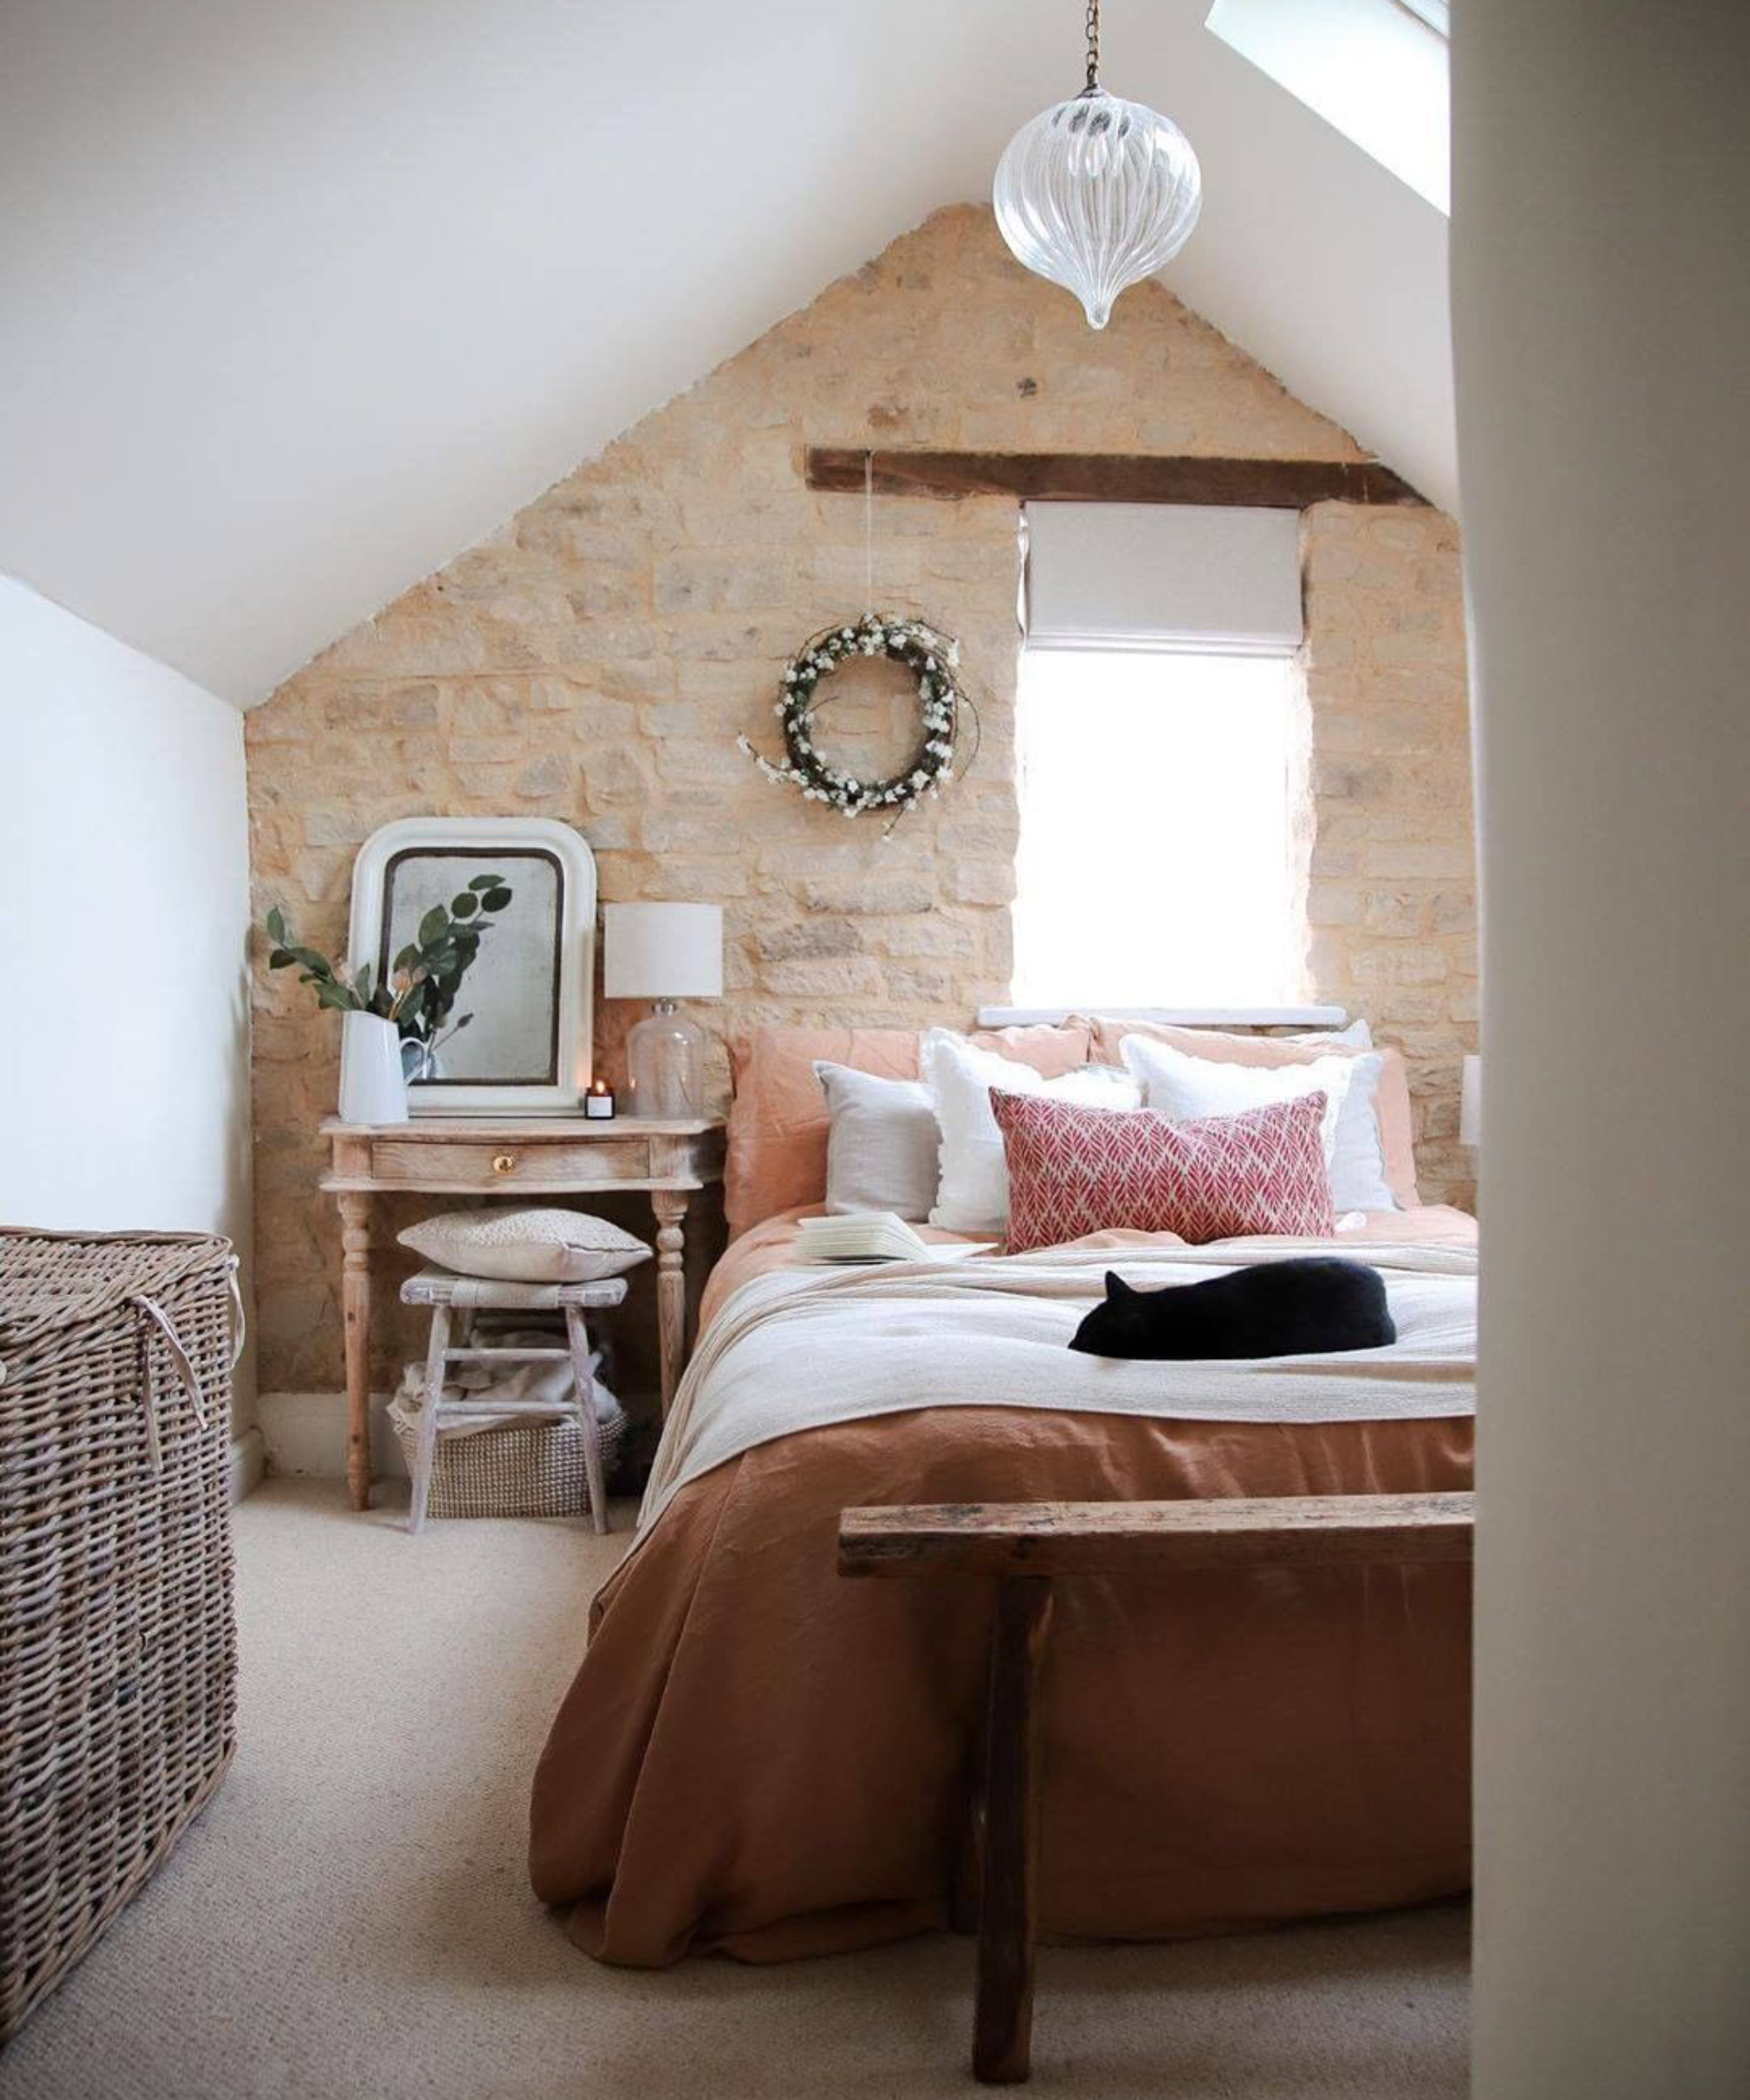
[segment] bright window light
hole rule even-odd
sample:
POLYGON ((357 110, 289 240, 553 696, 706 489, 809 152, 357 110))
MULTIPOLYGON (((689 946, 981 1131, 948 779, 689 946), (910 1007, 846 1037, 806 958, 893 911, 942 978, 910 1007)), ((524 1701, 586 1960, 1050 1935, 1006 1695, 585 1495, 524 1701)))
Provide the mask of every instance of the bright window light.
POLYGON ((1298 676, 1293 658, 1148 652, 1027 649, 1020 659, 1017 718, 1021 816, 1014 917, 1014 1003, 1019 1006, 1165 1007, 1278 1005, 1298 997, 1289 808, 1289 763, 1298 676))
POLYGON ((1443 213, 1450 213, 1448 45, 1445 0, 1215 0, 1206 19, 1210 31, 1443 213))

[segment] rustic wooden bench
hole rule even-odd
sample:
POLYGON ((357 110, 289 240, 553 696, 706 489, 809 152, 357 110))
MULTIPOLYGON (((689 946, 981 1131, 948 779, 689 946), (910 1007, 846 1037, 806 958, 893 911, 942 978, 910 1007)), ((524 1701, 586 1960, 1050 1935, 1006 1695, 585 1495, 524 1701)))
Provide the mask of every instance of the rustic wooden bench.
POLYGON ((842 1575, 886 1578, 989 1577, 998 1583, 979 1804, 982 1812, 973 2070, 982 2082, 1018 2082, 1029 2076, 1037 1913, 1040 1782, 1038 1686, 1052 1618, 1054 1578, 1086 1574, 1158 1576, 1194 1570, 1468 1562, 1472 1557, 1473 1497, 1468 1492, 1414 1494, 998 1505, 970 1504, 850 1508, 841 1514, 838 1565, 842 1575))

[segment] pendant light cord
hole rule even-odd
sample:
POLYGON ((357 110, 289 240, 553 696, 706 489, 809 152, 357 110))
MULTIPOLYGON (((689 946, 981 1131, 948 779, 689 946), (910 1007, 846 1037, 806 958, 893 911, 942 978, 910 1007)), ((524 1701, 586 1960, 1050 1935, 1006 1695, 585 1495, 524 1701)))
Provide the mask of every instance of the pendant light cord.
POLYGON ((1088 0, 1086 18, 1087 66, 1085 92, 1091 93, 1097 88, 1100 56, 1100 0, 1088 0))
POLYGON ((872 450, 866 450, 864 480, 865 516, 865 613, 872 615, 874 609, 872 583, 872 450))

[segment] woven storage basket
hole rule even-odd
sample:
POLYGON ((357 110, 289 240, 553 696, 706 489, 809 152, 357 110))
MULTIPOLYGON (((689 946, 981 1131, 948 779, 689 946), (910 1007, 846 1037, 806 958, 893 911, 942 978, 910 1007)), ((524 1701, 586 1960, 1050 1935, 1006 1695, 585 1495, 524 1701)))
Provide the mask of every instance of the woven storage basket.
POLYGON ((0 2041, 7 2040, 152 1872, 217 1785, 234 1752, 235 1657, 229 1494, 233 1257, 225 1239, 197 1235, 77 1236, 0 1230, 0 2041))
MULTIPOLYGON (((590 1502, 582 1431, 574 1418, 478 1431, 464 1436, 439 1436, 434 1458, 427 1514, 435 1518, 567 1516, 588 1513, 590 1502)), ((604 1474, 611 1472, 624 1428, 624 1416, 616 1416, 601 1424, 600 1439, 604 1474)), ((411 1472, 415 1431, 392 1417, 392 1425, 411 1472)))

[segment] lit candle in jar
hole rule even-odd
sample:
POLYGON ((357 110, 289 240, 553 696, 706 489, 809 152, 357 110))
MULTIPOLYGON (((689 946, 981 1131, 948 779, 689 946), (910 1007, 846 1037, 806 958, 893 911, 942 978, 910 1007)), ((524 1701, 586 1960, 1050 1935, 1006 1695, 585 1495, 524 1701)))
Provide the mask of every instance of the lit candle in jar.
POLYGON ((615 1114, 615 1096, 604 1079, 597 1078, 584 1096, 584 1108, 586 1118, 593 1120, 612 1120, 615 1114))

